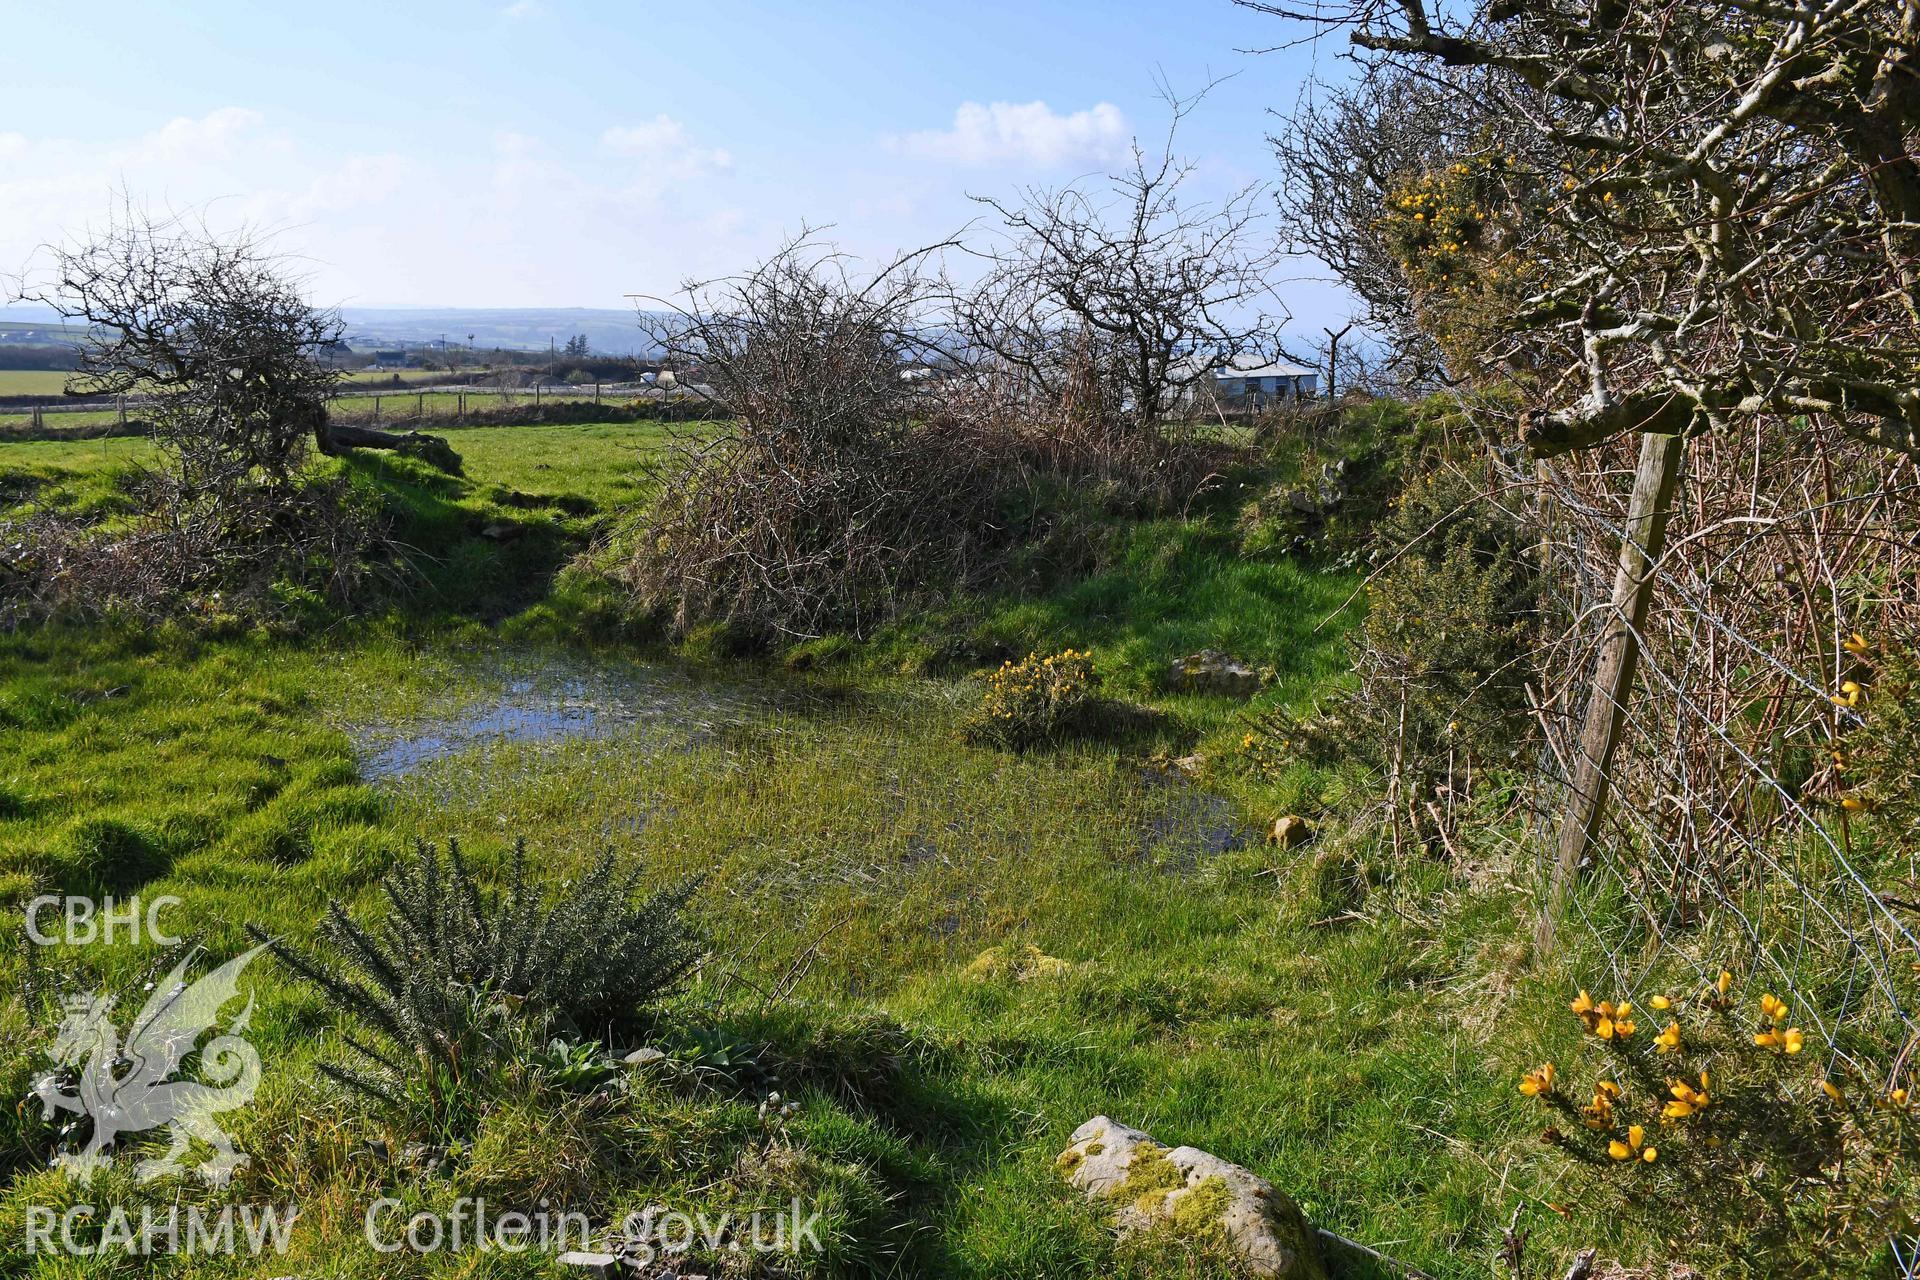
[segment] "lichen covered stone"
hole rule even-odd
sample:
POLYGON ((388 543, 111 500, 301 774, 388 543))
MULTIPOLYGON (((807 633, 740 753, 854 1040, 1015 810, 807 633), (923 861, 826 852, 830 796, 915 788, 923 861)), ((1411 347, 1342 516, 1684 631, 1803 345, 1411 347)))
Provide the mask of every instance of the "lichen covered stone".
POLYGON ((1125 1233, 1164 1227, 1193 1239, 1222 1239, 1243 1260, 1250 1274, 1275 1280, 1326 1280, 1313 1232, 1291 1199, 1248 1170, 1191 1147, 1166 1148, 1147 1134, 1098 1115, 1077 1129, 1056 1164, 1069 1181, 1091 1198, 1114 1206, 1117 1224, 1125 1233))

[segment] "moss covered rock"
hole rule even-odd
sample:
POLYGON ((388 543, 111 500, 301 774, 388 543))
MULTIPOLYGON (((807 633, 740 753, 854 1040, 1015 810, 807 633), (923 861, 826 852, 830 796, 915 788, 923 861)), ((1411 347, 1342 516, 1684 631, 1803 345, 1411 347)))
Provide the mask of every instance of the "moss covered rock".
POLYGON ((1223 1239, 1244 1261, 1250 1274, 1282 1280, 1326 1280, 1313 1233, 1294 1201, 1248 1170, 1191 1147, 1166 1148, 1147 1134, 1098 1115, 1072 1133, 1071 1145, 1056 1160, 1066 1178, 1091 1198, 1114 1205, 1119 1228, 1128 1232, 1165 1228, 1193 1239, 1223 1239))

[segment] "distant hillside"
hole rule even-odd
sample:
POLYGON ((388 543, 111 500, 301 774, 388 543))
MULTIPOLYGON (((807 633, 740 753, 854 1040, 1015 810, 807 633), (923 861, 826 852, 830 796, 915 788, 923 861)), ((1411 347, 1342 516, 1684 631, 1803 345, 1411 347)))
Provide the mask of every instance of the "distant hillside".
POLYGON ((592 352, 607 355, 652 355, 655 349, 642 331, 639 314, 632 311, 583 308, 529 309, 428 309, 344 308, 342 314, 350 345, 360 350, 384 346, 438 345, 443 339, 448 345, 525 350, 541 350, 564 345, 571 336, 585 334, 592 352))
MULTIPOLYGON (((564 345, 570 337, 584 333, 594 354, 618 356, 655 354, 642 330, 639 314, 634 311, 584 308, 416 308, 401 309, 348 307, 341 312, 350 345, 358 350, 439 345, 443 339, 448 345, 535 351, 564 345)), ((64 325, 56 314, 38 305, 0 306, 0 343, 58 344, 77 341, 82 331, 64 325)))

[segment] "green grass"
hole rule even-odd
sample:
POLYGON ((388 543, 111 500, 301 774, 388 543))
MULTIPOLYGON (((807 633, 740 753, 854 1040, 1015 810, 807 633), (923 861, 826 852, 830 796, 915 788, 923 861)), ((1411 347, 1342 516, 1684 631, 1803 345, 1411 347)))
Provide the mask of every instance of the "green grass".
MULTIPOLYGON (((62 395, 73 373, 60 370, 18 370, 0 369, 0 396, 37 396, 54 397, 62 395)), ((347 389, 383 389, 394 386, 395 377, 402 384, 430 383, 468 376, 468 374, 449 374, 443 370, 410 369, 380 373, 369 372, 354 374, 342 381, 347 389)))
POLYGON ((0 396, 56 396, 61 395, 71 374, 61 370, 16 370, 0 369, 0 396))
MULTIPOLYGON (((176 918, 217 958, 245 949, 244 924, 303 938, 329 898, 377 911, 377 878, 412 838, 460 838, 484 871, 524 835, 541 875, 556 884, 608 849, 666 879, 703 874, 696 910, 717 944, 695 991, 655 1038, 685 1060, 748 1062, 691 1082, 647 1075, 606 1106, 528 1082, 480 1100, 484 1116, 445 1166, 416 1170, 390 1157, 415 1136, 323 1089, 313 1067, 340 1052, 339 1028, 316 996, 261 962, 251 1036, 269 1067, 261 1095, 229 1128, 253 1160, 230 1197, 304 1206, 288 1259, 156 1260, 142 1275, 509 1276, 558 1275, 539 1256, 371 1254, 358 1238, 365 1203, 388 1190, 421 1207, 480 1192, 506 1208, 559 1199, 607 1222, 652 1201, 711 1209, 767 1206, 797 1194, 828 1209, 830 1253, 800 1261, 807 1275, 1157 1277, 1222 1274, 1206 1247, 1176 1240, 1116 1244, 1104 1214, 1068 1192, 1052 1161, 1077 1125, 1098 1113, 1248 1165, 1299 1199, 1311 1220, 1446 1277, 1485 1276, 1517 1205, 1536 1267, 1556 1274, 1586 1244, 1635 1262, 1662 1255, 1668 1210, 1638 1169, 1584 1168, 1543 1147, 1512 1082, 1548 1053, 1571 1069, 1582 1058, 1557 980, 1523 971, 1527 871, 1488 855, 1467 884, 1439 860, 1386 861, 1364 823, 1340 821, 1349 779, 1301 774, 1274 784, 1239 769, 1233 748, 1244 704, 1164 693, 1159 678, 1173 656, 1211 645, 1275 670, 1260 703, 1304 707, 1344 677, 1340 606, 1354 578, 1235 550, 1230 499, 1189 519, 1114 524, 1098 567, 1045 594, 966 597, 922 613, 806 677, 520 639, 566 619, 548 600, 558 569, 648 488, 636 470, 667 438, 651 425, 449 431, 468 473, 459 481, 388 456, 337 462, 386 497, 421 569, 412 593, 385 613, 293 642, 260 633, 212 638, 170 628, 24 631, 0 638, 0 901, 54 890, 179 895, 176 918), (1014 754, 966 745, 958 732, 993 651, 1091 648, 1113 691, 1156 717, 1144 738, 1014 754), (448 720, 521 698, 633 712, 597 737, 474 744, 388 782, 370 783, 354 738, 446 734, 448 720), (987 947, 1032 945, 1069 963, 1066 973, 1025 982, 971 980, 965 968, 987 947), (1232 838, 1305 797, 1326 809, 1320 842, 1290 852, 1232 838), (787 1139, 763 1136, 753 1106, 773 1086, 803 1103, 787 1139), (1197 746, 1209 757, 1206 792, 1147 758, 1197 746)), ((41 1167, 53 1142, 32 1106, 0 1109, 0 1270, 34 1277, 130 1275, 118 1264, 57 1262, 21 1251, 26 1206, 78 1198, 41 1167)), ((6 499, 104 511, 147 445, 115 441, 0 446, 6 499)), ((0 951, 0 991, 56 973, 69 988, 120 990, 123 1019, 162 960, 151 946, 0 951)), ((44 1062, 40 1010, 0 1000, 0 1089, 19 1098, 44 1062)), ((92 1198, 163 1202, 197 1187, 134 1188, 122 1168, 92 1198)), ((1387 1274, 1343 1258, 1339 1276, 1387 1274)))

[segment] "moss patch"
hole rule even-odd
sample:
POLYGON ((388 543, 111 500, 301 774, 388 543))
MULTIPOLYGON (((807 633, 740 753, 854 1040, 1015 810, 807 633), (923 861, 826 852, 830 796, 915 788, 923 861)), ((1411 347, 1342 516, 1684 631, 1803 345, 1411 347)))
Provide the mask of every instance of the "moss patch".
POLYGON ((1205 1236, 1220 1233, 1224 1227, 1223 1217, 1233 1198, 1224 1180, 1217 1174, 1203 1180, 1179 1196, 1173 1203, 1171 1217, 1173 1225, 1179 1233, 1189 1236, 1205 1236))
POLYGON ((962 972, 963 977, 976 982, 1000 980, 1023 982, 1036 978, 1058 976, 1071 971, 1074 966, 1072 962, 1048 955, 1031 942, 1017 946, 994 946, 980 953, 962 972))
POLYGON ((1126 1180, 1110 1194, 1116 1200, 1132 1200, 1135 1208, 1144 1213, 1155 1213, 1167 1194, 1182 1187, 1185 1182, 1185 1174, 1167 1158, 1168 1149, 1155 1144, 1143 1144, 1128 1164, 1126 1180))

